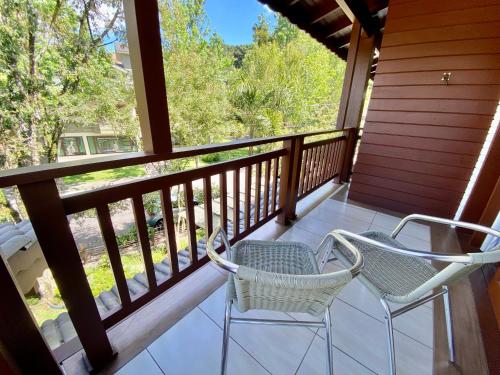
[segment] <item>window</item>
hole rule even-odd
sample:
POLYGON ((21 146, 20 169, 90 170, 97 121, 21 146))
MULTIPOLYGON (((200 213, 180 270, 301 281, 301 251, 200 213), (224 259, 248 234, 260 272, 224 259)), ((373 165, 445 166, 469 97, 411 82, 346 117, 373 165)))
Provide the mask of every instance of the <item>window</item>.
POLYGON ((113 153, 130 152, 137 151, 137 147, 135 143, 130 138, 122 136, 123 137, 105 136, 88 136, 87 139, 89 145, 90 153, 93 154, 102 154, 113 153))
POLYGON ((82 136, 78 137, 65 137, 61 138, 60 143, 60 152, 59 150, 61 156, 67 156, 86 155, 86 152, 82 136))

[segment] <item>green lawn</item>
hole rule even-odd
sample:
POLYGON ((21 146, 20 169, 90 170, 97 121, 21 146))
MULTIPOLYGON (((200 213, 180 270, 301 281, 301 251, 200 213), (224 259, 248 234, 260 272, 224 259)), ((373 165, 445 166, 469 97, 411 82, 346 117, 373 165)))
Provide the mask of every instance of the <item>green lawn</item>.
POLYGON ((146 173, 143 166, 127 166, 129 167, 118 168, 94 172, 84 174, 65 177, 63 179, 66 184, 71 184, 87 182, 94 182, 110 180, 114 180, 123 178, 138 177, 144 176, 146 173))

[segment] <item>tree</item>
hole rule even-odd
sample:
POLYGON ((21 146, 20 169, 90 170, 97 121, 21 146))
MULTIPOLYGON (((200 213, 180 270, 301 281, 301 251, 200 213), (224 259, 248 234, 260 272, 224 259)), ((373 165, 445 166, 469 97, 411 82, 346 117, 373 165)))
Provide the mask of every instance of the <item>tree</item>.
POLYGON ((123 32, 121 0, 78 0, 73 1, 55 0, 0 0, 0 149, 5 156, 2 161, 4 169, 55 161, 60 137, 68 125, 80 127, 90 126, 103 121, 121 123, 134 121, 130 108, 134 104, 124 102, 123 92, 133 93, 122 73, 114 70, 110 54, 102 43, 112 34, 118 39, 123 32))
POLYGON ((219 142, 226 138, 226 123, 229 116, 229 105, 227 83, 227 79, 232 69, 232 58, 218 36, 210 31, 207 22, 202 0, 173 0, 159 2, 160 10, 166 84, 167 88, 171 131, 174 145, 198 145, 219 142))

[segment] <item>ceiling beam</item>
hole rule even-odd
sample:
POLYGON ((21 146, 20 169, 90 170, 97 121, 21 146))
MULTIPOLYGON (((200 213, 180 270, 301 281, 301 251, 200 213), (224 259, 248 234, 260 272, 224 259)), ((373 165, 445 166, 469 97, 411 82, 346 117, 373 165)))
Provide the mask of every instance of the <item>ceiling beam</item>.
POLYGON ((337 4, 339 5, 346 15, 353 23, 355 18, 358 20, 368 36, 370 36, 377 32, 379 28, 379 22, 378 18, 374 17, 370 14, 369 10, 365 2, 361 0, 336 0, 337 4))

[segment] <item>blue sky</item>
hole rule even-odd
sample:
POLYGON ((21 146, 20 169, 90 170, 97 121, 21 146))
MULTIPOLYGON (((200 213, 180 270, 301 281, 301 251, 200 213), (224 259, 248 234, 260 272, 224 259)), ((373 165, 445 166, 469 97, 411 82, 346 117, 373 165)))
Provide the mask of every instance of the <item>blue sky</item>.
POLYGON ((271 12, 256 0, 206 0, 205 7, 209 21, 211 30, 216 32, 221 36, 225 43, 233 45, 242 44, 247 44, 252 42, 252 26, 256 23, 258 15, 263 13, 265 14, 271 12))

